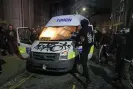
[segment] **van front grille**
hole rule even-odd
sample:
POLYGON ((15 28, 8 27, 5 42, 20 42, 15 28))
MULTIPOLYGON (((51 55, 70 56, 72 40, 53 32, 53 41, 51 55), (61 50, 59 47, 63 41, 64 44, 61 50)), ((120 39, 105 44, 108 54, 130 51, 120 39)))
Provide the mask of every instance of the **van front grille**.
POLYGON ((57 53, 43 53, 37 52, 33 52, 32 57, 37 60, 42 60, 51 61, 55 61, 59 60, 59 55, 61 54, 57 53))

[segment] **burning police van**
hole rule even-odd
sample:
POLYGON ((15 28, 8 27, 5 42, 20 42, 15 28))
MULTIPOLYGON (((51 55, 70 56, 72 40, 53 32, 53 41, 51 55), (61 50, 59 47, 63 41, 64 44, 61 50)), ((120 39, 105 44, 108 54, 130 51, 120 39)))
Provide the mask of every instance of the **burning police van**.
POLYGON ((78 49, 75 48, 74 43, 72 40, 70 40, 72 33, 77 32, 81 29, 79 28, 80 24, 80 21, 87 18, 80 15, 61 15, 63 16, 58 16, 51 18, 52 19, 48 22, 40 35, 39 40, 35 41, 32 45, 31 48, 30 57, 27 61, 26 66, 28 71, 32 71, 35 69, 48 71, 57 72, 67 72, 71 70, 72 70, 73 67, 75 62, 75 58, 79 55, 78 49))

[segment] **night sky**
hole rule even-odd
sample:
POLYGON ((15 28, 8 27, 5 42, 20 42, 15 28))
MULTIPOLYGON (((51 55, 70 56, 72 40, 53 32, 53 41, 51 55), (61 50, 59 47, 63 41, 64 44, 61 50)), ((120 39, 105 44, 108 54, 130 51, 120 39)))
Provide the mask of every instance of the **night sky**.
MULTIPOLYGON (((94 14, 110 14, 111 13, 111 9, 112 9, 112 0, 86 0, 89 4, 86 6, 90 8, 93 10, 94 14)), ((50 0, 56 3, 55 1, 59 1, 62 2, 62 5, 63 7, 68 7, 70 3, 72 2, 72 0, 50 0), (70 3, 69 3, 70 2, 70 3)), ((74 1, 74 0, 73 0, 74 1)))
POLYGON ((90 3, 89 7, 92 8, 95 14, 110 14, 111 10, 112 2, 112 0, 90 0, 90 3))

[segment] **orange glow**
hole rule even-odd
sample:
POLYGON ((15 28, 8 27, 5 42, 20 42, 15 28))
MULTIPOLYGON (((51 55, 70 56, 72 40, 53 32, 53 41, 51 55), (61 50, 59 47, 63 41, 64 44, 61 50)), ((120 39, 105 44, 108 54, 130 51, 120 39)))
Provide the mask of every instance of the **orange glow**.
POLYGON ((55 31, 57 30, 54 30, 55 28, 50 27, 48 28, 41 33, 40 37, 49 37, 53 38, 54 37, 56 32, 55 31))
MULTIPOLYGON (((71 33, 76 31, 76 27, 72 26, 67 26, 65 27, 48 27, 44 29, 43 30, 39 38, 41 39, 43 37, 50 37, 50 40, 58 40, 69 39, 67 38, 71 37, 71 33)), ((78 28, 78 30, 79 30, 79 29, 78 28)))
POLYGON ((55 33, 55 31, 50 30, 46 30, 43 34, 43 36, 48 37, 53 37, 55 33))

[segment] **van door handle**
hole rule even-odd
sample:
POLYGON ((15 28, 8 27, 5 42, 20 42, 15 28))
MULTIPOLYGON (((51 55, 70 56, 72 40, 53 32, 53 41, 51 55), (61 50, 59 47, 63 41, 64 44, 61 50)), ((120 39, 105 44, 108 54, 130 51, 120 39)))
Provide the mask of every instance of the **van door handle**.
POLYGON ((18 43, 18 46, 20 46, 20 43, 18 43))

